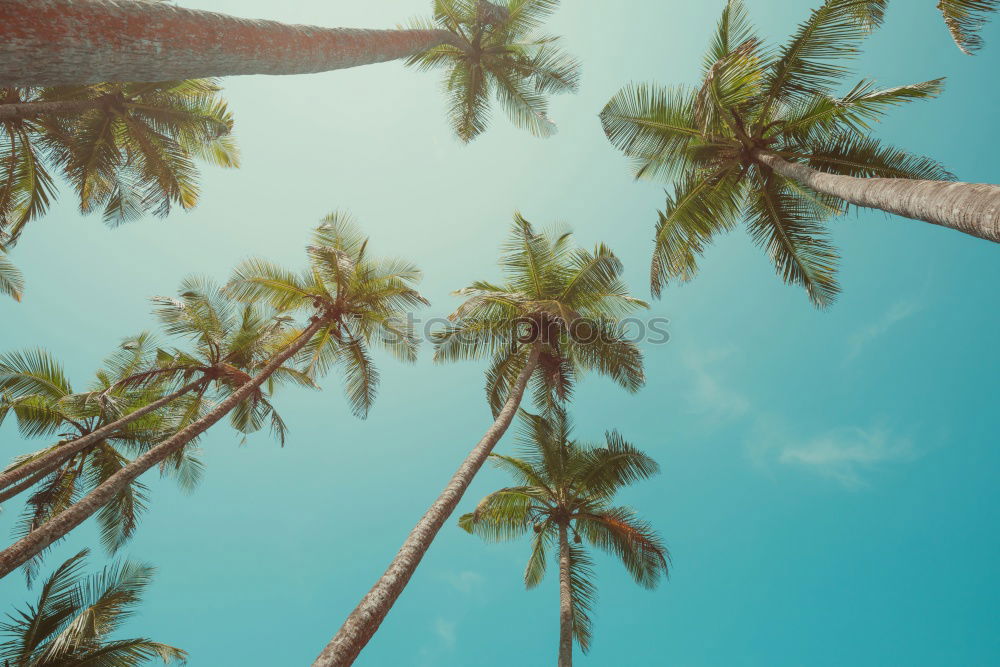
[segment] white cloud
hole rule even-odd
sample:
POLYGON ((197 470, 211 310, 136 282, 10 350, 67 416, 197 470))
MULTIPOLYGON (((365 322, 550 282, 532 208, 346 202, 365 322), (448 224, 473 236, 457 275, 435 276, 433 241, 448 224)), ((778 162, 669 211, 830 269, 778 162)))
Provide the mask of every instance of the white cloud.
POLYGON ((898 323, 919 312, 921 306, 914 300, 910 299, 897 302, 890 307, 878 321, 856 332, 850 339, 850 348, 848 354, 848 359, 855 359, 868 344, 885 334, 898 323))
POLYGON ((744 395, 723 384, 712 371, 712 367, 732 356, 732 350, 715 350, 702 354, 689 354, 686 358, 686 364, 692 374, 693 386, 688 398, 692 410, 705 415, 714 421, 728 420, 744 415, 750 409, 750 402, 744 395))
POLYGON ((455 647, 456 641, 456 623, 447 620, 439 617, 435 622, 435 631, 446 647, 450 649, 455 647))
POLYGON ((776 460, 782 464, 799 467, 836 480, 848 487, 854 488, 866 485, 865 474, 884 464, 912 460, 916 455, 912 444, 908 439, 897 437, 885 428, 864 429, 855 427, 847 427, 831 431, 800 444, 786 445, 780 451, 776 460))
POLYGON ((482 586, 484 579, 482 575, 473 571, 463 571, 461 572, 452 572, 445 574, 446 580, 458 591, 462 593, 469 594, 479 591, 482 586))

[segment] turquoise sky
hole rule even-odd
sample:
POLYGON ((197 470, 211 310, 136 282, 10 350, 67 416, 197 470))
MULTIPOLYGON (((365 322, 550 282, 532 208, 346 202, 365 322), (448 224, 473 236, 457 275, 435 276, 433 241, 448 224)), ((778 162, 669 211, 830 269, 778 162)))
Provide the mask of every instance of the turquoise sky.
MULTIPOLYGON (((784 286, 741 229, 710 248, 697 281, 668 290, 651 315, 670 318, 671 343, 645 349, 649 385, 635 397, 594 376, 583 381, 573 408, 580 438, 595 439, 612 427, 657 457, 665 472, 623 495, 661 531, 674 555, 673 579, 652 593, 634 586, 618 563, 600 556, 594 649, 579 665, 697 666, 1000 665, 997 600, 1000 439, 998 419, 1000 248, 919 222, 862 212, 831 223, 843 257, 843 297, 826 313, 813 309, 802 290, 784 286)), ((475 279, 498 278, 496 256, 515 208, 536 223, 568 222, 585 247, 603 240, 622 256, 634 292, 646 297, 652 232, 664 186, 632 181, 625 160, 603 137, 596 113, 628 81, 693 82, 722 2, 568 0, 548 26, 584 64, 581 92, 554 100, 552 112, 561 133, 545 141, 514 130, 498 112, 490 132, 468 147, 451 138, 437 75, 405 70, 399 62, 311 76, 234 78, 225 82, 245 160, 240 171, 204 170, 202 202, 196 211, 113 230, 78 214, 69 195, 28 232, 13 257, 27 275, 25 302, 0 301, 3 351, 42 345, 63 359, 79 387, 122 337, 155 327, 147 297, 173 293, 181 278, 196 271, 224 280, 238 260, 256 254, 297 268, 310 229, 323 214, 342 207, 356 214, 379 254, 406 255, 426 269, 427 316, 445 316, 458 302, 449 293, 475 279)), ((126 554, 158 565, 157 581, 131 629, 189 650, 193 667, 308 665, 383 569, 413 524, 490 422, 480 364, 435 366, 427 346, 418 365, 407 367, 381 355, 382 388, 375 411, 364 423, 351 416, 336 376, 320 392, 286 391, 276 401, 293 431, 284 450, 262 434, 245 443, 221 425, 204 438, 207 478, 192 496, 156 482, 151 510, 126 554)), ((546 665, 556 660, 558 612, 555 579, 528 593, 520 583, 528 544, 486 545, 449 523, 358 665, 404 667, 546 665)), ((996 71, 1000 61, 1000 30, 989 28, 981 56, 964 57, 951 43, 931 0, 897 0, 857 69, 887 86, 949 76, 943 98, 902 108, 877 130, 885 140, 940 159, 964 180, 999 183, 996 71)), ((427 0, 318 1, 190 0, 184 4, 236 14, 331 26, 387 27, 430 11, 427 0)), ((750 0, 754 20, 769 39, 784 38, 818 1, 750 0)), ((22 441, 11 423, 0 429, 5 460, 46 443, 22 441)), ((92 541, 90 529, 78 532, 51 554, 45 571, 92 541)), ((462 512, 506 479, 487 469, 470 489, 462 512)), ((29 597, 14 575, 0 583, 0 612, 29 597)), ((12 502, 0 516, 0 531, 9 531, 21 507, 12 502)))

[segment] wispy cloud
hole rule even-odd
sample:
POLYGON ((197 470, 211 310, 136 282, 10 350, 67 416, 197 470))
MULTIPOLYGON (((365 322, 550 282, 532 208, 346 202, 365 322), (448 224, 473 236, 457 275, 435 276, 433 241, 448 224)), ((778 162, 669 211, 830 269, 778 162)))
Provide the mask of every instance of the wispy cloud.
POLYGON ((442 641, 445 646, 450 649, 455 647, 456 641, 456 623, 447 620, 440 617, 436 619, 434 628, 436 633, 442 641))
POLYGON ((896 436, 886 428, 865 429, 854 427, 833 430, 799 444, 789 444, 781 448, 777 458, 779 463, 804 469, 834 479, 850 489, 866 485, 865 476, 875 469, 886 464, 911 460, 917 456, 912 444, 908 439, 896 436))
POLYGON ((451 572, 444 574, 445 578, 451 586, 461 593, 470 594, 480 590, 483 584, 484 580, 483 576, 477 572, 473 571, 463 571, 461 572, 451 572))
POLYGON ((849 343, 848 359, 855 359, 867 345, 884 335, 898 323, 912 316, 921 310, 920 304, 915 299, 906 299, 894 304, 874 323, 858 331, 850 338, 849 343))
POLYGON ((750 401, 742 394, 723 383, 714 372, 714 367, 730 358, 734 352, 730 349, 720 349, 698 354, 687 355, 686 364, 692 375, 692 389, 688 394, 689 404, 693 411, 704 415, 715 421, 729 420, 744 415, 750 408, 750 401))

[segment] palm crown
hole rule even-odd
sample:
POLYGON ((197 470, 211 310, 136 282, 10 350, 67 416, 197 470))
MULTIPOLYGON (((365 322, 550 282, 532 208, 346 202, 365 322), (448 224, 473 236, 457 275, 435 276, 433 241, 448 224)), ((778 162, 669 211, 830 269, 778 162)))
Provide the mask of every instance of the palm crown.
POLYGON ((92 105, 79 112, 63 115, 51 114, 0 121, 0 242, 10 246, 18 240, 26 224, 45 213, 55 192, 52 170, 59 170, 77 192, 82 213, 102 210, 105 222, 114 226, 149 213, 163 217, 176 205, 188 210, 198 201, 196 158, 224 167, 238 166, 238 153, 230 133, 233 121, 215 83, 206 79, 152 83, 105 83, 93 85, 37 89, 0 89, 0 103, 91 101, 92 105))
POLYGON ((110 637, 135 613, 154 574, 153 567, 129 561, 107 567, 99 574, 85 579, 82 572, 88 552, 84 550, 64 563, 43 582, 37 601, 8 615, 8 620, 0 625, 0 633, 9 638, 0 645, 0 659, 5 667, 66 667, 78 665, 103 665, 119 667, 135 667, 158 657, 165 663, 186 660, 186 653, 180 649, 144 638, 114 639, 110 637))
POLYGON ((423 70, 440 68, 446 70, 445 88, 449 99, 449 117, 459 138, 467 143, 486 129, 490 112, 490 98, 494 97, 516 125, 540 136, 550 136, 556 128, 547 115, 547 94, 574 91, 578 84, 578 62, 561 51, 556 37, 534 34, 543 21, 558 5, 558 0, 510 0, 497 4, 475 0, 435 0, 433 22, 415 22, 413 27, 445 29, 455 34, 456 43, 441 45, 409 59, 408 63, 423 70))
POLYGON ((367 250, 368 242, 347 213, 332 213, 315 231, 308 249, 309 266, 298 275, 265 260, 255 259, 246 261, 237 268, 226 290, 235 298, 245 301, 266 303, 281 313, 312 309, 325 324, 296 357, 305 377, 313 380, 339 365, 345 376, 348 396, 355 414, 366 417, 375 399, 379 376, 370 355, 370 346, 374 342, 404 362, 415 362, 419 342, 408 317, 414 308, 429 305, 415 288, 422 276, 420 270, 407 260, 375 258, 367 250))
MULTIPOLYGON (((156 349, 150 336, 144 334, 128 340, 107 359, 87 392, 75 393, 60 363, 42 349, 0 356, 0 391, 4 395, 0 407, 0 422, 10 411, 15 415, 21 433, 26 437, 59 436, 70 439, 84 436, 157 399, 162 393, 160 387, 148 387, 140 390, 126 389, 121 382, 152 362, 156 349)), ((128 464, 133 457, 145 451, 178 428, 182 410, 177 409, 145 415, 41 474, 37 490, 29 497, 17 529, 18 534, 27 534, 71 505, 89 490, 99 485, 128 464)), ((131 537, 146 506, 148 487, 135 481, 123 490, 97 514, 101 539, 108 551, 115 552, 131 537)), ((172 459, 162 472, 174 476, 184 489, 192 489, 200 477, 201 465, 195 448, 189 448, 172 459)), ((58 449, 57 445, 17 458, 8 470, 58 449)), ((40 563, 37 559, 28 565, 25 573, 32 579, 40 563)))
POLYGON ((572 531, 574 538, 569 546, 574 636, 584 651, 590 646, 592 625, 589 615, 596 597, 592 563, 581 544, 585 542, 618 558, 638 584, 651 589, 668 573, 669 555, 657 533, 630 508, 614 505, 614 496, 623 487, 658 473, 659 467, 652 459, 628 443, 615 431, 607 433, 602 446, 586 444, 572 439, 572 426, 565 412, 558 409, 547 417, 522 412, 523 429, 520 435, 522 449, 519 457, 491 455, 497 467, 509 473, 517 485, 501 489, 486 496, 473 512, 462 516, 458 524, 467 531, 490 541, 512 540, 533 532, 531 555, 524 576, 526 587, 533 588, 541 582, 546 572, 548 555, 554 548, 557 558, 560 530, 572 531))
POLYGON ((836 299, 838 255, 827 237, 824 220, 845 210, 845 203, 777 174, 755 157, 763 150, 822 171, 849 176, 942 180, 954 178, 938 162, 886 145, 867 133, 871 123, 880 119, 891 107, 936 95, 943 84, 941 79, 881 90, 872 81, 862 80, 841 97, 832 92, 848 72, 840 62, 857 54, 859 44, 879 18, 876 11, 885 0, 828 0, 811 14, 785 46, 773 53, 765 48, 751 26, 742 0, 729 0, 703 65, 701 87, 638 85, 623 88, 600 114, 610 141, 634 160, 637 176, 674 178, 674 189, 658 219, 650 288, 656 296, 670 279, 690 280, 696 273, 698 257, 717 234, 733 229, 744 219, 753 240, 766 251, 785 282, 803 285, 814 303, 823 307, 836 299))
POLYGON ((535 401, 541 406, 552 406, 570 397, 578 372, 592 370, 609 377, 631 392, 639 389, 644 382, 642 356, 620 319, 647 304, 631 296, 621 278, 622 264, 610 249, 600 243, 591 252, 573 246, 571 232, 538 232, 518 213, 500 261, 506 279, 501 285, 480 280, 455 293, 467 299, 450 317, 450 326, 433 334, 436 342, 435 360, 444 361, 492 357, 493 363, 487 374, 487 394, 494 413, 498 413, 512 385, 531 356, 533 346, 540 348, 539 361, 531 379, 535 401))

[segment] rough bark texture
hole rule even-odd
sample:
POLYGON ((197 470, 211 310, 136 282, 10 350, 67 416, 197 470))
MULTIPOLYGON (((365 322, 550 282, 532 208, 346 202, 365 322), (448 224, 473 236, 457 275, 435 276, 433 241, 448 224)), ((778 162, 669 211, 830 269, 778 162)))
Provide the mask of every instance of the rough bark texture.
POLYGON ((39 553, 55 541, 63 537, 100 509, 137 478, 172 455, 224 417, 240 402, 249 396, 275 372, 280 366, 297 352, 325 325, 321 319, 312 323, 294 343, 275 356, 258 374, 198 420, 157 445, 134 460, 107 479, 79 501, 0 553, 0 578, 4 577, 39 553))
POLYGON ((187 9, 164 2, 137 2, 133 0, 0 0, 0 86, 46 86, 95 83, 105 81, 158 81, 254 74, 295 74, 319 72, 400 59, 458 39, 446 30, 390 30, 330 29, 239 18, 212 12, 187 9))
POLYGON ((526 365, 518 377, 504 406, 484 436, 470 453, 437 499, 418 522, 385 572, 353 611, 313 664, 314 667, 344 667, 352 664, 374 634, 409 581, 443 524, 451 515, 475 476, 508 428, 516 414, 528 382, 537 364, 539 352, 537 346, 532 352, 526 365))
POLYGON ((991 241, 1000 242, 1000 186, 941 181, 877 178, 857 178, 818 171, 802 164, 789 162, 774 153, 758 150, 754 157, 781 175, 799 182, 819 192, 837 197, 851 204, 880 210, 897 215, 938 225, 991 241))
POLYGON ((573 635, 573 601, 570 580, 570 556, 567 525, 560 525, 559 577, 560 599, 560 634, 558 667, 572 667, 573 635))
POLYGON ((56 466, 43 470, 28 478, 0 492, 0 505, 11 499, 40 482, 54 470, 56 466))
POLYGON ((37 117, 43 115, 65 115, 74 114, 100 107, 105 102, 101 97, 81 100, 48 101, 0 104, 0 122, 14 120, 37 117))
POLYGON ((39 471, 49 471, 94 444, 104 439, 135 421, 165 406, 204 383, 205 379, 199 379, 184 386, 172 393, 86 435, 66 442, 45 454, 0 474, 0 490, 5 490, 11 485, 39 471))

